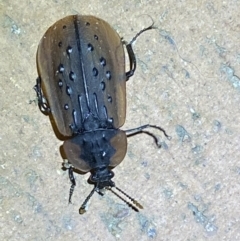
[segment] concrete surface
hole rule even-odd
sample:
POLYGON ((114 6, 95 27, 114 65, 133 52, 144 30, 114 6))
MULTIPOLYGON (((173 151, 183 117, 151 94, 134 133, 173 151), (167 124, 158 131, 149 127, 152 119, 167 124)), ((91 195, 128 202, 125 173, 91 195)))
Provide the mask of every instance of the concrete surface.
POLYGON ((240 0, 217 1, 165 1, 138 0, 88 1, 78 0, 26 1, 0 0, 0 58, 1 62, 0 99, 1 114, 0 119, 0 199, 1 203, 0 224, 0 240, 132 240, 240 240, 240 106, 240 13, 240 0), (61 143, 54 135, 48 118, 39 112, 33 87, 37 75, 35 57, 38 43, 48 27, 64 16, 77 13, 95 15, 108 21, 126 40, 130 40, 141 29, 151 24, 150 14, 158 29, 147 32, 140 37, 134 46, 138 62, 138 67, 135 75, 127 84, 127 95, 128 105, 126 122, 122 129, 132 128, 147 123, 156 124, 164 127, 173 140, 169 141, 154 130, 163 143, 163 148, 158 149, 151 138, 143 134, 129 138, 128 153, 124 160, 115 170, 115 181, 117 185, 139 201, 145 208, 138 214, 130 209, 119 199, 110 192, 103 197, 95 194, 90 203, 88 212, 79 216, 78 209, 93 186, 87 184, 88 175, 76 175, 77 182, 72 205, 68 205, 68 197, 70 184, 67 172, 61 171, 62 159, 58 149, 61 143))

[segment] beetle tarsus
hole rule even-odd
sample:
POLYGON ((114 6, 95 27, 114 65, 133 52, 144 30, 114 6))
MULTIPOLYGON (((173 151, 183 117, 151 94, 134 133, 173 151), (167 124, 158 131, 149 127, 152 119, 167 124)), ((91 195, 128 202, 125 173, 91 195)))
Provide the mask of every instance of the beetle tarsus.
POLYGON ((51 111, 46 99, 43 95, 41 87, 41 80, 39 76, 36 81, 36 86, 35 84, 34 89, 36 92, 38 100, 38 105, 41 112, 46 115, 50 115, 49 114, 51 111))
POLYGON ((132 76, 134 75, 136 69, 137 63, 136 64, 136 59, 132 46, 133 42, 144 32, 155 28, 154 25, 154 21, 150 26, 143 29, 135 35, 133 39, 128 43, 126 41, 122 40, 122 42, 125 46, 126 45, 127 52, 129 57, 129 61, 130 69, 127 73, 126 71, 126 76, 127 80, 132 76))

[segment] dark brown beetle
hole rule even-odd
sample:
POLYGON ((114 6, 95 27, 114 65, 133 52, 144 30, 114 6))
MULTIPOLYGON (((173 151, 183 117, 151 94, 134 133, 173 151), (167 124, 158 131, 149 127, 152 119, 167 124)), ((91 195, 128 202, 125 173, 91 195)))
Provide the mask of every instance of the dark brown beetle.
MULTIPOLYGON (((112 179, 114 174, 111 169, 121 163, 125 156, 127 148, 127 136, 133 135, 144 132, 143 129, 151 127, 161 130, 165 136, 169 137, 161 127, 150 125, 145 125, 131 130, 125 131, 118 129, 125 123, 126 109, 126 81, 134 74, 136 67, 136 59, 131 45, 142 32, 152 29, 153 25, 140 31, 129 44, 123 41, 112 27, 103 20, 92 16, 72 15, 59 20, 47 30, 40 42, 37 53, 37 66, 39 77, 35 86, 40 110, 45 114, 49 114, 58 138, 64 140, 63 148, 66 156, 71 165, 69 167, 69 176, 72 184, 69 197, 69 203, 76 184, 73 173, 73 168, 85 172, 92 172, 88 182, 94 184, 94 188, 83 203, 80 209, 81 214, 85 212, 87 203, 95 191, 102 195, 101 190, 105 188, 110 190, 114 187, 128 197, 139 208, 143 208, 140 204, 116 187, 112 179), (124 45, 126 45, 131 70, 125 73, 125 64, 124 45)), ((126 201, 131 207, 138 211, 136 207, 126 201)), ((157 143, 157 138, 152 134, 149 134, 155 139, 157 143)))

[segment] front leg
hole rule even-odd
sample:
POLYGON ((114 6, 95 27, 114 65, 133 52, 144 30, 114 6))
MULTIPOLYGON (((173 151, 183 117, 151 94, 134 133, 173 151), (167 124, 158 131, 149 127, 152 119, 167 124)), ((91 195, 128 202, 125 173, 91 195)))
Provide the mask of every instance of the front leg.
POLYGON ((71 166, 68 168, 69 172, 69 178, 71 182, 71 185, 69 195, 69 203, 71 203, 71 199, 74 191, 74 189, 76 185, 75 177, 74 176, 73 171, 73 167, 71 166))

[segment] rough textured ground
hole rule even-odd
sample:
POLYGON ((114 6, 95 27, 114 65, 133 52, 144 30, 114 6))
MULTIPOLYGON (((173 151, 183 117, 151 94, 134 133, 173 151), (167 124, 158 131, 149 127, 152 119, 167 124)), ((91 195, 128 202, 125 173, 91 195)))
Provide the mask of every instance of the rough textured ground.
POLYGON ((0 62, 0 106, 1 110, 0 121, 1 130, 0 135, 0 240, 178 240, 240 240, 240 145, 240 67, 240 4, 239 0, 219 1, 190 1, 112 0, 106 1, 82 0, 22 1, 0 0, 0 62), (88 213, 80 216, 77 210, 92 187, 86 182, 89 175, 77 175, 77 185, 73 198, 73 204, 68 206, 69 181, 67 172, 61 170, 62 159, 58 149, 61 143, 54 135, 48 118, 39 112, 33 87, 37 76, 35 56, 39 41, 48 27, 64 16, 77 13, 95 15, 108 21, 126 40, 130 40, 139 30, 151 24, 150 14, 158 29, 147 32, 139 38, 134 47, 137 56, 138 66, 135 76, 127 83, 127 119, 123 129, 132 128, 146 123, 157 124, 165 128, 172 137, 171 142, 155 131, 163 143, 163 148, 158 149, 150 137, 141 134, 129 139, 128 152, 124 160, 115 170, 115 180, 116 184, 142 203, 144 209, 137 214, 109 191, 103 198, 95 194, 90 203, 88 213))

